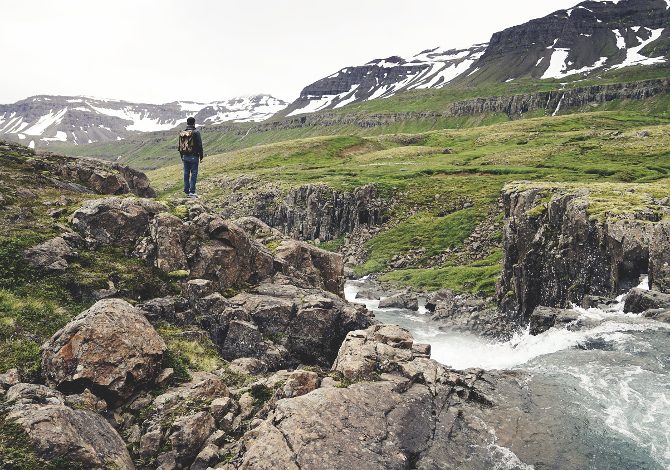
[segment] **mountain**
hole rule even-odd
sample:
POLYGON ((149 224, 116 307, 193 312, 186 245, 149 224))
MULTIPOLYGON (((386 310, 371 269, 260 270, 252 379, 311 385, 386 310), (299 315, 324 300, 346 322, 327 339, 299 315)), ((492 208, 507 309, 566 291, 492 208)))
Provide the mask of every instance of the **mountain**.
POLYGON ((121 140, 141 132, 168 130, 183 123, 188 116, 195 116, 197 122, 206 125, 213 125, 231 121, 239 122, 262 121, 273 115, 286 106, 286 102, 269 95, 259 95, 206 103, 179 101, 159 105, 100 99, 78 96, 53 96, 41 95, 28 98, 12 104, 0 105, 0 135, 24 142, 32 146, 46 146, 53 142, 69 142, 77 145, 98 142, 121 140))
POLYGON ((670 18, 670 0, 618 0, 614 1, 587 1, 567 10, 560 10, 544 17, 495 33, 487 43, 460 50, 430 49, 408 59, 394 57, 374 60, 363 65, 345 68, 304 88, 299 98, 279 114, 289 116, 337 108, 353 103, 388 97, 404 91, 462 85, 477 86, 487 83, 501 83, 519 80, 555 80, 574 81, 633 66, 656 66, 667 64, 670 51, 670 30, 667 23, 670 18))
POLYGON ((408 59, 397 56, 371 61, 364 65, 345 68, 304 88, 299 98, 280 114, 288 116, 321 110, 338 108, 354 102, 390 97, 399 92, 411 90, 442 87, 468 70, 486 50, 486 43, 466 49, 453 49, 447 50, 439 48, 428 49, 408 59))

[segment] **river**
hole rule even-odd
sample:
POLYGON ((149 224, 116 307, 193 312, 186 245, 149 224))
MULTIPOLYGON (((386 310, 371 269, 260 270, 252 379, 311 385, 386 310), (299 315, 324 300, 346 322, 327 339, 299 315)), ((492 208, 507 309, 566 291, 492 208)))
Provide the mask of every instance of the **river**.
MULTIPOLYGON (((636 315, 623 313, 624 295, 617 298, 617 302, 606 310, 574 308, 587 326, 573 330, 553 328, 539 336, 531 336, 527 331, 517 334, 507 342, 495 342, 467 333, 442 331, 422 306, 418 312, 399 309, 378 309, 379 300, 355 299, 361 281, 349 281, 345 287, 345 297, 351 302, 363 304, 383 323, 396 324, 410 330, 417 342, 432 344, 432 359, 458 370, 470 368, 523 370, 533 375, 539 374, 561 385, 562 398, 567 402, 576 404, 571 413, 582 414, 601 426, 619 442, 627 443, 645 464, 638 468, 670 469, 670 325, 636 315)), ((602 462, 592 468, 617 468, 602 462)), ((638 287, 648 288, 646 277, 638 287)))

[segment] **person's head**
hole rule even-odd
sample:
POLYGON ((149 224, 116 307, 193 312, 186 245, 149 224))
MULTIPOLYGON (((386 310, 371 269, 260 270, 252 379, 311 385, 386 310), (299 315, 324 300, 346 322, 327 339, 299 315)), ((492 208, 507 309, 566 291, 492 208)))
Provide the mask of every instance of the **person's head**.
POLYGON ((194 117, 188 117, 187 120, 187 125, 190 126, 194 126, 196 121, 194 117))

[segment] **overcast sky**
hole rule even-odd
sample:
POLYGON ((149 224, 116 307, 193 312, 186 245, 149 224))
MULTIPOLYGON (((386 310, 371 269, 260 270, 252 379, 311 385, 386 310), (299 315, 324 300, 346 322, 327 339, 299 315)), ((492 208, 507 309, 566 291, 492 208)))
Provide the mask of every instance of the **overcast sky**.
POLYGON ((396 55, 409 56, 431 47, 461 47, 488 41, 492 33, 576 4, 579 0, 340 0, 334 1, 300 0, 116 0, 23 0, 2 2, 0 21, 2 71, 0 75, 0 103, 9 103, 35 94, 85 95, 142 102, 161 103, 178 100, 208 101, 259 93, 268 93, 287 100, 295 99, 303 87, 346 66, 362 64, 372 59, 396 55))

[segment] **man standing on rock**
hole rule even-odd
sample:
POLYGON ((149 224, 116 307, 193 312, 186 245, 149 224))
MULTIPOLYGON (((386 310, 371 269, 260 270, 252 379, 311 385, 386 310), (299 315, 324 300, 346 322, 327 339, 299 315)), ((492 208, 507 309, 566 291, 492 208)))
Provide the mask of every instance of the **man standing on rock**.
POLYGON ((198 165, 202 162, 204 155, 201 135, 199 130, 195 129, 195 118, 190 116, 187 120, 187 127, 179 133, 179 145, 178 147, 184 167, 184 193, 189 197, 197 198, 196 191, 196 182, 198 174, 198 165))

